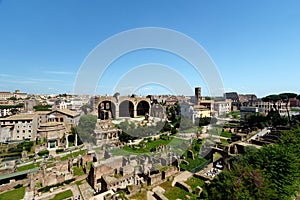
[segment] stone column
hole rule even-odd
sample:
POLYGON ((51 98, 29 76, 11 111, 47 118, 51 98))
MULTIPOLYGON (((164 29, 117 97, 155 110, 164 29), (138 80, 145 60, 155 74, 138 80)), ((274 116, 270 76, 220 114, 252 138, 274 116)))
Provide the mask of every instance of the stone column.
POLYGON ((78 142, 78 134, 75 134, 75 146, 79 145, 77 144, 78 142))
POLYGON ((68 133, 65 134, 66 140, 66 148, 70 147, 69 146, 68 137, 68 133))
POLYGON ((134 109, 133 116, 134 118, 137 117, 137 105, 134 105, 134 109))
POLYGON ((115 106, 115 118, 118 119, 119 117, 119 103, 116 103, 115 106))

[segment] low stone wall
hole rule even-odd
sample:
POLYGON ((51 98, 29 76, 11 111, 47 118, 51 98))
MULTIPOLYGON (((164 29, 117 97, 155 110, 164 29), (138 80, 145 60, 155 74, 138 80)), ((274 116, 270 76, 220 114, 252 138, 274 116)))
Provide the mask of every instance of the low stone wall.
POLYGON ((176 182, 175 185, 176 186, 180 188, 185 190, 186 191, 190 193, 192 193, 192 190, 190 186, 183 182, 176 182))
POLYGON ((1 193, 14 189, 14 187, 18 185, 19 184, 24 185, 29 183, 29 180, 27 179, 23 179, 25 180, 20 180, 15 182, 3 185, 0 186, 0 193, 1 193))
POLYGON ((167 200, 169 199, 162 194, 163 193, 158 192, 154 192, 153 196, 158 200, 167 200))
POLYGON ((152 185, 153 185, 161 181, 162 181, 162 174, 160 173, 152 175, 150 177, 150 182, 147 184, 152 185))

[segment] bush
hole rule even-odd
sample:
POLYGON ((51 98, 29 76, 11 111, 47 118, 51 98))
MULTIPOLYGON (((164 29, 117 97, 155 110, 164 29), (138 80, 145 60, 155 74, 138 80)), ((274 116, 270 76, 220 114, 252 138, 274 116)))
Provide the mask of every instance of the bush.
POLYGON ((21 184, 17 184, 19 185, 14 186, 14 189, 20 188, 24 185, 21 184))
POLYGON ((56 149, 56 153, 62 153, 64 150, 65 149, 56 149))
POLYGON ((75 178, 74 178, 67 180, 61 183, 56 184, 54 185, 48 186, 38 189, 38 192, 46 192, 50 191, 50 188, 59 187, 65 184, 69 184, 75 180, 75 178))
POLYGON ((39 156, 49 155, 49 151, 48 150, 44 150, 39 152, 38 153, 39 156))

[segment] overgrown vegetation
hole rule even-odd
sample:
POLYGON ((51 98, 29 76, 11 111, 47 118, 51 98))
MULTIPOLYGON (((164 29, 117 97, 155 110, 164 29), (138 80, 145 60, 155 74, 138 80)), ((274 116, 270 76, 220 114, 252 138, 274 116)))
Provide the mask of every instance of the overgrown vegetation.
POLYGON ((38 153, 39 156, 44 156, 49 155, 49 150, 43 150, 39 152, 38 153))
POLYGON ((32 148, 34 144, 34 142, 30 141, 28 142, 24 142, 20 143, 15 147, 9 148, 8 151, 10 153, 17 152, 21 152, 25 150, 25 151, 30 152, 31 152, 32 148))
POLYGON ((39 105, 32 107, 36 110, 34 111, 51 111, 51 105, 39 105))
POLYGON ((211 199, 264 199, 290 199, 299 191, 300 187, 300 135, 299 137, 300 129, 299 127, 295 129, 281 134, 279 142, 273 145, 264 146, 259 150, 248 151, 244 156, 234 157, 228 160, 230 164, 230 169, 226 169, 212 181, 208 189, 208 198, 211 199))
POLYGON ((207 164, 207 160, 201 157, 200 154, 201 146, 201 142, 202 141, 194 140, 192 144, 184 153, 183 155, 185 159, 184 160, 188 162, 181 162, 180 167, 181 170, 183 170, 195 172, 201 170, 201 168, 207 164), (193 159, 189 156, 188 155, 188 151, 192 151, 194 156, 194 159, 193 159))
POLYGON ((165 135, 162 135, 158 138, 156 139, 146 138, 139 144, 138 145, 124 146, 122 150, 116 149, 115 149, 111 152, 116 155, 128 155, 132 154, 130 152, 137 154, 140 153, 148 153, 153 152, 157 150, 163 146, 163 145, 167 145, 172 146, 173 151, 177 149, 181 149, 187 146, 188 145, 188 141, 177 138, 172 137, 174 136, 170 136, 163 134, 165 135))
POLYGON ((24 104, 22 103, 14 105, 0 105, 0 109, 12 109, 23 108, 24 106, 24 104))
POLYGON ((96 126, 97 118, 97 116, 89 114, 87 115, 85 115, 80 118, 78 126, 74 128, 79 137, 82 142, 94 144, 96 143, 94 135, 94 130, 96 126))
POLYGON ((23 171, 35 168, 40 166, 40 162, 36 162, 38 163, 34 163, 22 166, 18 167, 17 168, 18 171, 23 171))

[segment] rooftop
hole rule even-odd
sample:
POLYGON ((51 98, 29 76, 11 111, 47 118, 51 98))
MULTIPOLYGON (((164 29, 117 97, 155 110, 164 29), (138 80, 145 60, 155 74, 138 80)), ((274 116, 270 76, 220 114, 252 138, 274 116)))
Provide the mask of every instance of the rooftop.
POLYGON ((0 121, 16 120, 31 120, 37 115, 35 114, 16 114, 18 115, 14 115, 6 118, 1 118, 0 121))

